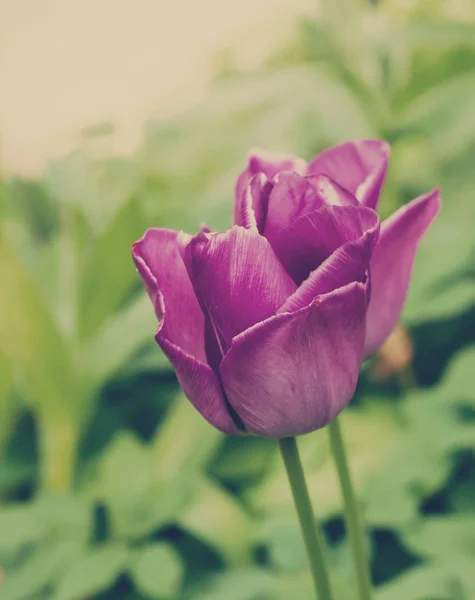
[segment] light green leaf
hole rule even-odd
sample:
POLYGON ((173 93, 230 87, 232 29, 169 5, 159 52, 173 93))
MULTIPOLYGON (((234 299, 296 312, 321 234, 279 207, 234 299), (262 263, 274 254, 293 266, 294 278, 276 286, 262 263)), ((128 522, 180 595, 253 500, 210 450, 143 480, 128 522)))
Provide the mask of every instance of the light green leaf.
POLYGON ((460 153, 464 152, 473 142, 475 135, 475 120, 471 99, 475 91, 475 71, 472 70, 457 76, 449 78, 418 97, 407 106, 401 118, 401 128, 415 131, 426 136, 431 149, 432 158, 438 161, 445 161, 460 153))
POLYGON ((80 283, 79 298, 79 314, 81 338, 86 341, 93 336, 109 316, 120 307, 126 297, 140 281, 131 257, 131 244, 142 235, 144 228, 140 206, 136 198, 131 198, 120 210, 104 232, 99 237, 90 250, 80 283))
POLYGON ((53 581, 65 565, 74 561, 81 551, 81 545, 76 541, 69 540, 57 542, 47 547, 41 547, 18 568, 7 575, 4 581, 0 585, 1 596, 2 600, 30 600, 35 593, 40 592, 53 581))
POLYGON ((239 438, 229 437, 225 442, 224 446, 212 466, 212 471, 222 478, 228 481, 237 481, 237 482, 251 478, 255 479, 262 477, 274 460, 277 451, 275 441, 270 439, 248 436, 249 437, 239 438))
POLYGON ((415 266, 403 315, 406 320, 414 324, 455 316, 475 305, 475 285, 470 275, 474 245, 472 233, 475 221, 475 215, 469 193, 451 194, 444 188, 442 196, 444 200, 447 193, 447 203, 423 239, 418 249, 415 266))
MULTIPOLYGON (((157 325, 157 321, 151 302, 144 292, 124 309, 111 316, 100 330, 83 349, 82 381, 93 388, 98 386, 112 376, 139 350, 148 342, 152 342, 157 325)), ((155 343, 155 350, 154 357, 157 370, 168 365, 168 361, 155 343)))
POLYGON ((376 595, 376 600, 425 600, 431 598, 436 598, 442 600, 448 600, 454 598, 448 594, 447 581, 447 575, 444 569, 439 566, 427 565, 414 568, 380 587, 376 595))
POLYGON ((266 600, 271 598, 270 594, 274 582, 274 578, 270 574, 263 570, 248 568, 250 569, 234 570, 222 575, 216 577, 203 587, 206 588, 201 592, 192 595, 193 600, 235 600, 266 600))
POLYGON ((267 537, 266 541, 269 547, 270 557, 273 564, 280 570, 292 572, 298 572, 308 569, 308 559, 301 532, 297 524, 282 523, 271 529, 267 537))
POLYGON ((11 505, 0 510, 0 550, 13 554, 19 550, 24 546, 36 543, 40 541, 47 531, 47 527, 44 522, 39 519, 35 504, 31 504, 11 505))
POLYGON ((89 540, 93 532, 94 521, 93 506, 90 500, 81 495, 71 492, 63 495, 47 494, 39 495, 35 503, 35 511, 36 517, 47 531, 49 536, 61 539, 73 539, 85 543, 89 540))
POLYGON ((27 391, 27 397, 42 411, 59 411, 75 409, 75 385, 69 351, 62 338, 51 315, 42 302, 36 289, 23 266, 4 237, 0 232, 0 271, 2 275, 2 292, 0 296, 0 349, 14 368, 14 377, 20 381, 27 391))
POLYGON ((374 526, 385 527, 400 527, 417 519, 420 501, 416 494, 413 494, 408 487, 400 485, 399 479, 395 481, 384 472, 381 476, 370 482, 365 487, 363 499, 364 499, 364 510, 365 522, 374 526))
POLYGON ((184 508, 178 517, 178 524, 197 537, 217 549, 230 564, 245 564, 249 561, 254 527, 253 521, 239 502, 237 498, 218 486, 209 479, 203 476, 199 481, 193 500, 184 508))
POLYGON ((91 218, 97 214, 97 210, 100 206, 99 190, 97 175, 94 171, 94 167, 93 160, 87 156, 82 150, 76 150, 68 156, 59 161, 52 162, 48 166, 45 173, 44 180, 48 192, 62 202, 73 204, 79 207, 91 218))
POLYGON ((416 525, 415 524, 406 530, 401 532, 404 542, 413 553, 426 558, 449 559, 458 555, 465 556, 475 555, 475 523, 472 515, 446 515, 434 517, 427 517, 416 525))
POLYGON ((462 403, 471 405, 475 405, 474 371, 475 359, 475 345, 471 345, 461 350, 452 358, 439 390, 439 394, 446 397, 448 401, 456 403, 462 403))
POLYGON ((415 19, 409 22, 402 27, 396 30, 402 44, 409 44, 426 48, 432 47, 437 50, 445 45, 451 48, 461 45, 467 45, 475 47, 475 25, 467 19, 467 21, 431 18, 415 19))
POLYGON ((222 443, 224 436, 207 422, 184 396, 180 394, 170 408, 163 422, 160 426, 153 441, 153 448, 155 471, 159 478, 166 479, 176 473, 192 474, 206 467, 207 463, 211 460, 222 443))
POLYGON ((368 520, 379 525, 389 525, 394 528, 400 529, 413 523, 419 512, 420 502, 435 490, 442 486, 453 466, 452 453, 466 445, 466 440, 462 439, 462 428, 449 404, 438 396, 432 389, 425 392, 420 391, 408 394, 403 402, 399 401, 398 411, 403 427, 386 455, 384 466, 380 471, 373 474, 364 490, 364 500, 368 510, 368 520))
POLYGON ((182 563, 180 557, 172 547, 164 543, 159 543, 146 546, 134 551, 131 556, 131 563, 129 569, 138 590, 144 595, 151 598, 164 599, 177 596, 183 580, 184 568, 182 563))
POLYGON ((69 155, 48 165, 44 177, 44 181, 48 191, 62 204, 71 204, 78 208, 86 218, 92 231, 99 232, 103 230, 116 213, 133 193, 136 188, 138 171, 133 160, 116 157, 100 160, 92 158, 85 147, 76 150, 69 155))
MULTIPOLYGON (((410 291, 409 298, 407 303, 404 308, 404 317, 410 324, 439 320, 461 314, 475 305, 475 284, 469 280, 461 281, 436 291, 432 290, 427 284, 427 280, 422 280, 413 287, 418 288, 410 291)), ((423 269, 416 268, 415 281, 422 276, 423 269)), ((436 258, 431 258, 435 262, 436 258)))
POLYGON ((2 452, 12 432, 14 417, 19 407, 14 403, 13 388, 13 379, 10 364, 2 354, 2 351, 0 347, 0 457, 2 456, 2 452))
POLYGON ((174 521, 188 500, 193 488, 194 480, 177 471, 174 476, 164 480, 159 477, 154 468, 154 456, 150 446, 145 445, 132 435, 124 433, 117 436, 103 457, 99 467, 98 478, 93 493, 94 497, 106 503, 110 514, 112 528, 116 536, 135 539, 149 533, 158 528, 174 521))
POLYGON ((128 553, 125 547, 119 544, 110 543, 94 548, 76 559, 59 577, 53 600, 82 600, 86 597, 96 594, 104 590, 114 583, 127 564, 128 553))

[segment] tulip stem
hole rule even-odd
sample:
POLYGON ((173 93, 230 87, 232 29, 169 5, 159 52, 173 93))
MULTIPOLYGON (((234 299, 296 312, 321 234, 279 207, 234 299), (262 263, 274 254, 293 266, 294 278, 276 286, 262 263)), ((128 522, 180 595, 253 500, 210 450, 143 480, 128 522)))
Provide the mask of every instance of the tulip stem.
POLYGON ((280 449, 293 495, 296 508, 309 560, 318 600, 333 600, 325 557, 325 549, 323 539, 313 512, 295 437, 279 439, 280 449))
POLYGON ((372 600, 372 589, 370 567, 367 555, 364 526, 361 514, 351 480, 346 454, 338 418, 336 418, 328 425, 329 431, 331 448, 338 473, 345 511, 345 520, 348 537, 352 552, 360 600, 372 600))

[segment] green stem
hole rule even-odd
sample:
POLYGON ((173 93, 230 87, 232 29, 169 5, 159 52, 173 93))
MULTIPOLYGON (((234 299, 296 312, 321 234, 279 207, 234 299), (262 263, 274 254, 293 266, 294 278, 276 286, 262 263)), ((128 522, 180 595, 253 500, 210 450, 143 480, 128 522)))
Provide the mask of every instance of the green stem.
POLYGON ((318 600, 332 600, 332 596, 327 568, 324 554, 326 549, 313 512, 308 492, 295 438, 285 438, 279 440, 280 449, 287 473, 294 499, 302 532, 304 539, 314 581, 318 600))
POLYGON ((336 418, 328 425, 330 438, 331 447, 338 473, 345 509, 345 518, 347 533, 353 556, 354 563, 359 591, 360 600, 371 600, 372 596, 372 590, 371 577, 365 542, 365 534, 363 522, 351 480, 349 469, 342 436, 338 419, 336 418))
POLYGON ((60 416, 47 414, 39 416, 41 445, 42 481, 42 488, 47 491, 61 493, 71 488, 75 463, 78 437, 77 426, 69 416, 60 416))

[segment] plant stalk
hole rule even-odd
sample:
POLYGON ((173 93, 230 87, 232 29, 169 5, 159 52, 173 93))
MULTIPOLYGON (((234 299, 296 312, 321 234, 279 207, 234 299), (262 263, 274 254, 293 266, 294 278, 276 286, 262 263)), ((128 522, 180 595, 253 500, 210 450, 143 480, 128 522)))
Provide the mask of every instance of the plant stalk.
POLYGON ((38 415, 40 431, 41 455, 41 464, 42 468, 41 477, 43 490, 56 493, 63 493, 71 488, 75 464, 78 438, 77 424, 73 422, 69 415, 63 416, 47 414, 38 415))
POLYGON ((365 541, 365 532, 361 514, 351 480, 346 453, 339 423, 337 417, 328 425, 331 448, 334 458, 339 478, 344 504, 346 529, 353 557, 355 571, 360 600, 371 600, 372 594, 371 576, 365 541))
POLYGON ((332 600, 332 596, 328 572, 325 557, 325 550, 323 538, 314 515, 309 496, 295 438, 284 438, 279 440, 280 451, 283 459, 292 492, 309 560, 318 600, 332 600))

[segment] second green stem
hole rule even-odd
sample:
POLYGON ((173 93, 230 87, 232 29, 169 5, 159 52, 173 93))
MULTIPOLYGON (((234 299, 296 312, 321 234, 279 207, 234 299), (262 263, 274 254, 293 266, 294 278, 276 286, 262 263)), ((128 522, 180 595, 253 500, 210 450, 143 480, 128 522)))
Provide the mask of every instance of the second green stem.
POLYGON ((338 419, 336 418, 328 425, 331 447, 339 477, 344 504, 347 533, 353 556, 360 598, 362 600, 371 600, 372 596, 372 588, 370 571, 365 542, 365 533, 361 514, 352 484, 345 450, 338 419))

